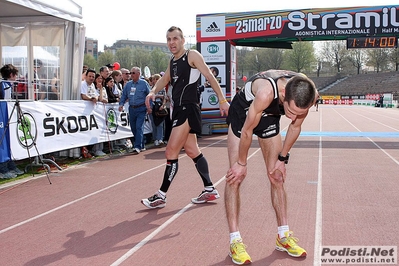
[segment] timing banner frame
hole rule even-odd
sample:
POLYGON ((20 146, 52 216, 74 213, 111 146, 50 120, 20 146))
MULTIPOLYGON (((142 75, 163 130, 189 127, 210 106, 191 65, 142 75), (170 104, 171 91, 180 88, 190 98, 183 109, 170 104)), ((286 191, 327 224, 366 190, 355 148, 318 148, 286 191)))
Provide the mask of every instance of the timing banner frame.
MULTIPOLYGON (((226 54, 225 61, 217 64, 225 64, 226 82, 224 89, 228 98, 234 96, 236 80, 236 62, 229 59, 234 58, 235 46, 282 48, 290 49, 292 42, 299 41, 344 40, 356 37, 366 37, 399 36, 399 5, 386 5, 382 6, 347 7, 339 8, 319 8, 315 9, 268 11, 202 14, 196 16, 196 38, 198 51, 204 53, 202 43, 206 43, 208 48, 214 42, 225 42, 227 46, 223 50, 226 54)), ((210 65, 213 61, 204 61, 210 65)))
POLYGON ((312 41, 317 40, 334 40, 357 36, 397 36, 399 33, 399 5, 387 5, 385 6, 353 7, 337 8, 326 8, 295 10, 244 12, 197 15, 196 20, 196 34, 197 42, 222 41, 229 40, 238 45, 273 42, 288 42, 304 40, 312 41))
MULTIPOLYGON (((303 41, 349 40, 347 38, 370 37, 376 39, 363 41, 369 46, 374 43, 384 46, 381 42, 377 42, 377 37, 399 37, 399 5, 385 5, 383 6, 368 6, 356 7, 301 9, 291 10, 245 12, 202 14, 196 16, 196 33, 197 49, 203 56, 213 52, 213 56, 204 56, 205 61, 210 67, 216 65, 219 69, 223 69, 221 79, 226 82, 221 83, 221 87, 227 99, 232 99, 236 92, 237 77, 236 46, 261 47, 291 49, 292 42, 303 41), (219 58, 216 63, 214 58, 219 58)), ((203 105, 206 112, 213 112, 208 110, 215 109, 219 107, 211 89, 204 93, 203 105)), ((203 112, 204 117, 213 123, 214 128, 225 123, 214 114, 207 117, 203 112)), ((227 132, 226 126, 221 126, 221 132, 227 132)), ((360 46, 360 41, 353 43, 360 46)))

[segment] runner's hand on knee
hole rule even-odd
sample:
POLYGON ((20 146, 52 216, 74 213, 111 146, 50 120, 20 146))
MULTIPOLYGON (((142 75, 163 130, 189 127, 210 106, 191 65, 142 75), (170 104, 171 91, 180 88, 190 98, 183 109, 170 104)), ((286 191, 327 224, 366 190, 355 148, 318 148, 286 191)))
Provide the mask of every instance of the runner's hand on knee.
POLYGON ((240 184, 244 179, 247 173, 247 168, 246 166, 242 166, 236 163, 227 171, 226 178, 227 183, 232 185, 235 184, 240 184))
POLYGON ((285 163, 280 161, 277 161, 274 168, 269 173, 269 178, 270 178, 276 181, 280 181, 285 182, 286 176, 286 172, 285 163))

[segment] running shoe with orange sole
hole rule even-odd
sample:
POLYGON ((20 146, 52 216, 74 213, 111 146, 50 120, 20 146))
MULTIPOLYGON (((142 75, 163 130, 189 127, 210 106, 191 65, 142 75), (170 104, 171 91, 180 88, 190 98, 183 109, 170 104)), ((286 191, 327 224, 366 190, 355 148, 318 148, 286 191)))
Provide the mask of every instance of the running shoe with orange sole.
POLYGON ((290 231, 285 233, 285 237, 281 238, 277 234, 276 243, 276 250, 283 251, 287 252, 290 256, 295 257, 306 257, 307 254, 305 249, 301 248, 297 243, 299 239, 293 236, 293 233, 294 232, 290 231))

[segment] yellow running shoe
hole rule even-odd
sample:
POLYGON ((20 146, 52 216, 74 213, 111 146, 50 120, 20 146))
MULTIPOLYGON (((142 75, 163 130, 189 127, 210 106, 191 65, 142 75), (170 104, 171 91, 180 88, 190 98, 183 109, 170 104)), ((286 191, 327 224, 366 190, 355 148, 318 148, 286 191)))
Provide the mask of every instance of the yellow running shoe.
POLYGON ((252 263, 251 258, 246 251, 246 246, 247 245, 243 244, 242 239, 235 239, 231 245, 230 246, 230 252, 229 254, 232 259, 233 263, 240 265, 252 263))
POLYGON ((297 257, 306 257, 307 254, 305 249, 304 249, 297 245, 297 243, 299 239, 295 237, 293 237, 293 233, 294 232, 290 231, 289 232, 285 232, 285 236, 284 238, 280 238, 278 234, 276 240, 276 250, 282 251, 286 251, 290 256, 297 257))

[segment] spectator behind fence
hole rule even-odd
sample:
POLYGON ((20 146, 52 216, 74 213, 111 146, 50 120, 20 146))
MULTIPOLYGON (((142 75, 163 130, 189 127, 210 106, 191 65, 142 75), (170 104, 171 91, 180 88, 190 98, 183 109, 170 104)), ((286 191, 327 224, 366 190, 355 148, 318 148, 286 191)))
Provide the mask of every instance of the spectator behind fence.
POLYGON ((13 93, 14 83, 15 83, 17 78, 18 78, 18 70, 14 65, 10 64, 5 64, 0 70, 1 75, 3 80, 0 83, 0 99, 11 99, 12 91, 13 93))
POLYGON ((98 80, 95 84, 97 90, 99 94, 99 101, 103 103, 107 103, 109 102, 108 99, 107 88, 110 88, 108 87, 113 86, 113 81, 111 77, 106 78, 105 82, 103 81, 101 76, 97 74, 96 73, 96 77, 98 76, 99 82, 98 80), (105 84, 105 87, 101 87, 101 84, 105 84), (112 81, 112 85, 111 83, 112 81))
POLYGON ((136 154, 140 153, 145 147, 143 147, 143 132, 144 122, 147 111, 146 107, 145 102, 146 97, 150 91, 150 87, 148 83, 144 80, 140 78, 141 71, 139 67, 133 67, 131 70, 132 81, 131 79, 125 86, 122 93, 122 96, 119 103, 119 111, 122 112, 125 101, 128 100, 129 102, 129 119, 131 130, 133 134, 134 138, 134 148, 133 152, 136 154))
POLYGON ((94 82, 93 82, 96 89, 99 95, 100 94, 100 90, 101 92, 103 88, 102 84, 104 83, 104 81, 102 77, 99 73, 96 73, 95 75, 94 82))
POLYGON ((110 64, 108 64, 105 66, 109 68, 108 69, 110 73, 113 72, 115 67, 114 64, 108 63, 110 64))
POLYGON ((88 69, 86 72, 86 76, 84 81, 82 81, 81 86, 81 99, 84 100, 92 101, 93 103, 97 103, 101 94, 99 94, 94 84, 95 77, 96 73, 94 69, 88 69))
POLYGON ((164 129, 164 140, 163 138, 165 145, 169 140, 170 134, 172 129, 171 110, 170 105, 171 107, 171 100, 172 96, 171 94, 171 90, 169 90, 169 86, 168 84, 165 88, 166 92, 165 101, 166 99, 165 106, 165 107, 169 115, 166 116, 164 122, 165 126, 164 129))
POLYGON ((82 74, 81 80, 84 81, 86 78, 86 73, 88 69, 88 66, 87 65, 83 65, 82 74))
MULTIPOLYGON (((0 70, 1 75, 3 79, 0 82, 0 100, 7 99, 11 99, 11 91, 13 90, 14 84, 18 76, 18 69, 11 64, 5 64, 0 70)), ((0 179, 7 179, 16 177, 18 175, 23 174, 23 172, 17 168, 13 160, 6 158, 1 158, 0 167, 0 179)), ((5 129, 9 129, 6 126, 5 129)))
POLYGON ((106 84, 104 89, 105 89, 108 99, 108 103, 114 103, 119 102, 119 100, 118 96, 114 94, 114 80, 111 76, 105 79, 105 84, 106 84))
POLYGON ((100 68, 100 72, 99 70, 101 77, 102 75, 103 81, 103 87, 105 87, 105 79, 109 76, 110 72, 108 67, 107 66, 103 66, 100 68))
MULTIPOLYGON (((84 81, 82 81, 81 88, 81 98, 84 100, 93 102, 94 105, 98 102, 103 102, 104 100, 103 98, 102 87, 98 91, 94 83, 96 75, 96 74, 95 70, 89 68, 86 72, 86 77, 84 81)), ((103 147, 103 143, 97 143, 93 145, 92 152, 97 156, 102 156, 107 155, 102 151, 103 147)), ((82 150, 84 151, 88 151, 87 147, 83 147, 82 150)))
MULTIPOLYGON (((166 91, 164 87, 163 89, 158 92, 155 97, 152 114, 151 113, 152 119, 152 130, 153 130, 152 134, 154 141, 154 145, 157 146, 164 144, 163 140, 164 136, 164 122, 165 118, 168 114, 166 110, 166 105, 165 107, 166 99, 166 91)), ((152 77, 153 87, 161 77, 159 74, 154 74, 152 77)))
POLYGON ((110 77, 112 77, 114 81, 114 86, 112 91, 113 93, 116 97, 119 102, 122 92, 123 88, 121 81, 123 80, 122 73, 120 70, 115 70, 111 73, 110 77))
POLYGON ((125 68, 123 68, 121 69, 122 77, 122 81, 120 83, 123 90, 124 87, 131 78, 131 75, 129 70, 125 68))
MULTIPOLYGON (((121 68, 120 73, 121 71, 121 74, 122 80, 119 81, 119 85, 121 89, 121 90, 118 101, 119 103, 120 98, 121 98, 124 86, 131 80, 131 77, 130 70, 129 70, 125 68, 121 68)), ((126 138, 126 139, 117 140, 116 143, 117 146, 128 149, 128 150, 132 148, 133 146, 131 141, 130 138, 126 138)), ((115 72, 114 70, 113 74, 115 72)))
POLYGON ((48 92, 47 99, 50 100, 58 100, 59 98, 59 81, 58 74, 55 72, 53 77, 50 82, 50 86, 48 86, 48 92))
MULTIPOLYGON (((45 98, 47 93, 45 89, 41 80, 38 72, 39 72, 43 64, 43 62, 39 59, 34 59, 33 64, 33 77, 34 95, 35 100, 41 100, 45 98)), ((28 73, 26 73, 26 80, 28 80, 28 73)))

